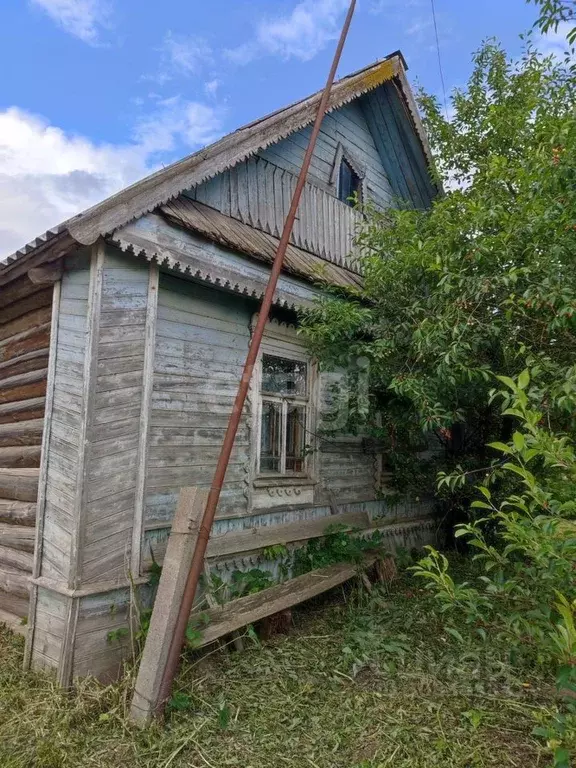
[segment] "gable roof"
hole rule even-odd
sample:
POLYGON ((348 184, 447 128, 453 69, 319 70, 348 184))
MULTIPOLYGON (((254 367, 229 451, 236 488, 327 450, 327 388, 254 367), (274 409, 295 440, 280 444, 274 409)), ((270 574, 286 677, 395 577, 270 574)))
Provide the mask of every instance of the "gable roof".
MULTIPOLYGON (((154 173, 48 231, 13 254, 0 260, 0 283, 6 283, 22 271, 14 263, 24 261, 35 265, 56 259, 77 245, 88 245, 175 198, 184 190, 204 182, 313 122, 323 91, 319 91, 312 95, 244 126, 201 150, 154 173)), ((431 165, 431 155, 412 92, 405 75, 406 65, 401 52, 395 52, 383 60, 372 64, 336 82, 332 88, 327 111, 334 110, 390 80, 394 80, 398 86, 427 160, 431 165)))

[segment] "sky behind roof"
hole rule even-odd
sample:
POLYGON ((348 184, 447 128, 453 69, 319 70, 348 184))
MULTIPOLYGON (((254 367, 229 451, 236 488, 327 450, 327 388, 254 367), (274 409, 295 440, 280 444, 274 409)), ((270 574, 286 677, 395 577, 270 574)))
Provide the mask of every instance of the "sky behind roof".
MULTIPOLYGON (((318 90, 324 83, 349 0, 71 0, 2 0, 0 11, 0 197, 0 256, 5 255, 54 225, 152 171, 182 157, 247 122, 318 90)), ((410 82, 438 95, 442 93, 430 0, 360 0, 338 73, 341 77, 401 48, 407 61, 410 82)), ((520 52, 519 34, 532 26, 536 16, 535 7, 522 0, 435 0, 442 63, 447 90, 465 83, 471 67, 471 54, 487 36, 497 36, 513 56, 520 52)))

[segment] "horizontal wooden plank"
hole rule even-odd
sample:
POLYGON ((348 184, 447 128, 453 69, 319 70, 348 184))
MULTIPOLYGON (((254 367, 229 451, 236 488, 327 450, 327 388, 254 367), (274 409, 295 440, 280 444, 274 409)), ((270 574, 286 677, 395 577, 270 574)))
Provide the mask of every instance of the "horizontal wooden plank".
MULTIPOLYGON (((0 342, 4 340, 47 323, 51 320, 51 301, 49 300, 48 304, 42 308, 24 314, 8 322, 0 323, 0 342)), ((2 315, 2 310, 0 310, 0 318, 2 315)))
POLYGON ((144 326, 146 318, 146 311, 143 307, 142 309, 119 309, 102 311, 100 319, 100 327, 115 327, 119 328, 127 326, 144 326))
POLYGON ((50 323, 32 329, 0 342, 0 362, 5 362, 37 350, 49 347, 50 339, 50 323))
POLYGON ((0 447, 15 446, 36 446, 41 444, 44 424, 44 419, 35 419, 3 424, 0 424, 0 447))
POLYGON ((97 392, 95 396, 95 402, 94 406, 96 411, 105 410, 127 405, 132 406, 140 403, 142 388, 140 384, 139 386, 127 387, 105 392, 97 392))
POLYGON ((99 435, 106 434, 105 430, 96 429, 101 426, 108 428, 108 425, 113 425, 117 422, 122 421, 126 424, 133 421, 135 419, 139 419, 141 409, 140 398, 138 401, 129 405, 122 404, 111 407, 104 407, 94 412, 93 417, 93 425, 94 433, 98 432, 99 435))
MULTIPOLYGON (((225 431, 224 427, 218 428, 174 427, 172 428, 154 427, 150 431, 149 445, 154 447, 167 446, 214 446, 221 445, 225 431)), ((240 444, 247 443, 249 438, 249 431, 246 425, 242 425, 238 431, 235 443, 240 444)))
MULTIPOLYGON (((133 410, 138 412, 135 417, 125 419, 126 413, 118 413, 116 418, 93 425, 92 430, 92 435, 93 445, 98 445, 100 441, 104 441, 137 435, 139 431, 139 409, 138 404, 133 410)), ((98 447, 95 452, 98 452, 98 447)))
MULTIPOLYGON (((260 526, 213 536, 209 539, 207 554, 209 558, 218 558, 245 552, 261 550, 266 547, 303 541, 323 536, 328 528, 335 525, 342 526, 343 530, 360 529, 366 529, 370 522, 366 512, 352 512, 335 515, 331 515, 316 519, 281 525, 260 526)), ((167 541, 160 539, 153 544, 154 558, 160 564, 163 560, 167 541)), ((149 546, 146 553, 145 567, 150 567, 152 560, 149 546)))
POLYGON ((142 370, 137 370, 100 376, 97 377, 96 386, 97 393, 110 392, 121 389, 137 387, 142 384, 142 370))
POLYGON ((0 378, 5 378, 29 372, 47 367, 49 360, 49 349, 41 349, 13 359, 0 364, 0 378))
POLYGON ((8 547, 25 552, 33 553, 35 544, 35 531, 34 527, 21 525, 4 523, 0 522, 0 546, 8 547))
POLYGON ((17 501, 10 499, 0 498, 0 521, 5 523, 19 525, 34 527, 36 520, 36 502, 17 501))
POLYGON ((0 541, 0 569, 6 566, 9 566, 26 572, 31 574, 34 562, 34 555, 30 553, 3 545, 1 538, 0 541))
POLYGON ((7 324, 17 318, 34 312, 42 308, 51 306, 53 290, 51 286, 8 306, 4 306, 0 311, 0 324, 7 324))
POLYGON ((0 468, 0 499, 11 499, 21 501, 36 501, 38 489, 38 481, 39 469, 10 469, 0 468))
POLYGON ((17 597, 25 599, 29 599, 30 580, 31 574, 21 569, 0 563, 0 589, 17 597))
POLYGON ((92 442, 90 455, 92 460, 108 457, 128 451, 137 451, 139 440, 139 436, 135 431, 134 433, 117 437, 115 435, 111 435, 102 440, 92 442))
MULTIPOLYGON (((192 447, 178 446, 154 446, 149 449, 148 468, 161 467, 184 466, 196 467, 215 466, 221 451, 221 446, 216 443, 211 447, 207 446, 192 447)), ((250 455, 246 445, 235 444, 231 458, 231 464, 243 464, 249 460, 250 455)))
POLYGON ((20 619, 27 618, 28 613, 29 599, 28 595, 21 597, 10 592, 0 589, 0 607, 3 611, 16 616, 20 619))
POLYGON ((0 447, 0 467, 40 467, 41 446, 25 446, 17 445, 9 447, 0 447))
POLYGON ((29 399, 11 402, 10 403, 0 404, 0 424, 4 424, 24 420, 30 420, 39 418, 43 418, 45 407, 45 397, 29 399))
POLYGON ((6 403, 45 396, 46 390, 46 377, 44 376, 31 383, 18 385, 9 389, 0 388, 0 403, 6 403))
POLYGON ((332 526, 342 526, 346 530, 357 528, 363 529, 368 527, 370 521, 366 512, 353 512, 327 516, 318 519, 303 521, 287 525, 269 526, 262 526, 212 537, 209 542, 207 554, 211 557, 221 557, 226 555, 255 550, 278 544, 285 544, 323 536, 328 528, 332 526))
POLYGON ((122 451, 120 445, 111 449, 110 453, 101 455, 97 458, 91 457, 88 470, 88 479, 91 485, 94 481, 98 481, 107 476, 120 471, 124 472, 135 468, 138 461, 138 456, 137 451, 133 448, 122 451))
MULTIPOLYGON (((206 612, 206 619, 209 623, 202 632, 200 646, 204 646, 243 627, 310 599, 354 577, 358 571, 358 566, 351 564, 338 564, 314 571, 257 593, 235 600, 206 612)), ((364 564, 368 565, 374 559, 367 558, 364 564)))

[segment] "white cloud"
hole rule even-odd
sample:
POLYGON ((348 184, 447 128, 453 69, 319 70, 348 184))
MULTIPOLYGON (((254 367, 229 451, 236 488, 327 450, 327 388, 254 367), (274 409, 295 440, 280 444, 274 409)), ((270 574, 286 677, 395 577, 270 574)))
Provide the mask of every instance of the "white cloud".
POLYGON ((217 109, 195 102, 187 102, 177 98, 159 104, 156 111, 136 125, 133 142, 123 144, 97 143, 85 137, 68 134, 40 117, 14 107, 0 112, 0 257, 12 252, 42 232, 103 199, 154 170, 159 165, 160 153, 192 150, 217 137, 222 118, 217 109))
POLYGON ((270 18, 260 21, 256 27, 254 39, 235 48, 225 51, 226 55, 232 62, 240 65, 245 64, 262 55, 275 55, 285 59, 292 57, 305 61, 312 59, 331 41, 338 38, 341 28, 342 15, 349 6, 348 0, 303 0, 298 3, 290 14, 279 18, 270 18))
POLYGON ((547 56, 552 55, 562 60, 570 48, 568 41, 568 36, 574 27, 574 22, 563 21, 565 22, 560 22, 556 31, 550 31, 545 35, 541 35, 536 42, 538 50, 547 56))
POLYGON ((203 37, 193 36, 176 35, 170 30, 166 35, 159 49, 161 56, 158 72, 152 75, 147 75, 142 79, 151 80, 162 85, 176 77, 189 77, 199 74, 205 66, 210 65, 213 61, 213 52, 207 41, 203 37))
POLYGON ((37 6, 43 10, 60 26, 67 32, 92 45, 97 42, 99 32, 106 26, 109 20, 110 10, 106 0, 31 0, 32 4, 37 6))
POLYGON ((199 102, 187 102, 178 97, 174 97, 159 102, 158 108, 139 122, 134 133, 134 137, 141 151, 148 155, 160 152, 170 152, 175 150, 179 143, 189 147, 199 146, 211 143, 220 135, 221 119, 219 110, 199 102))
POLYGON ((222 84, 218 78, 214 78, 208 81, 204 85, 204 90, 207 95, 211 97, 215 97, 218 90, 222 84))

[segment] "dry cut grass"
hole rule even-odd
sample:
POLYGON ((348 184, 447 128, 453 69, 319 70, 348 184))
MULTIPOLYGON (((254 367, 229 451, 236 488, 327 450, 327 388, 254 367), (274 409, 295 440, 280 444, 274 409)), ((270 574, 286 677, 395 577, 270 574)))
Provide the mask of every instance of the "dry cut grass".
POLYGON ((0 767, 5 768, 184 768, 437 768, 528 768, 549 765, 549 758, 531 730, 557 709, 551 684, 528 670, 515 670, 508 664, 507 649, 479 642, 462 645, 444 631, 431 599, 406 578, 389 590, 378 588, 369 595, 353 587, 307 606, 295 616, 293 632, 262 646, 251 640, 244 653, 219 653, 187 659, 178 682, 175 703, 182 708, 172 711, 164 728, 158 725, 141 732, 127 721, 132 679, 130 671, 120 685, 104 687, 91 680, 82 681, 71 694, 60 691, 48 675, 21 673, 22 643, 6 630, 0 629, 0 767))

